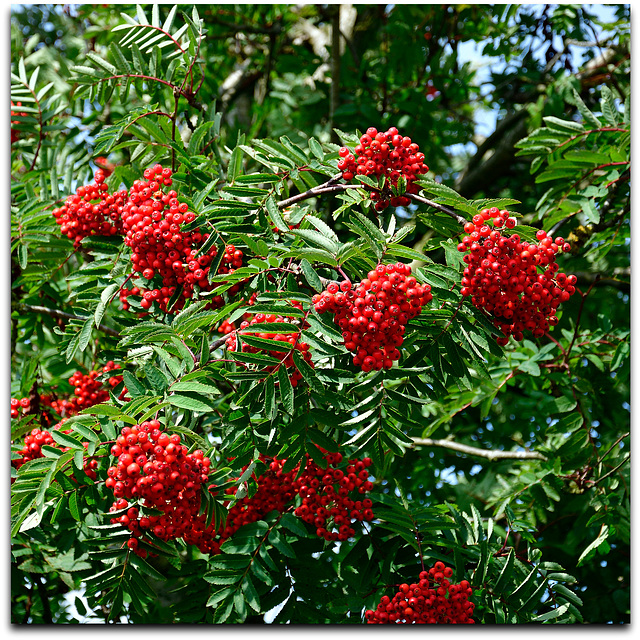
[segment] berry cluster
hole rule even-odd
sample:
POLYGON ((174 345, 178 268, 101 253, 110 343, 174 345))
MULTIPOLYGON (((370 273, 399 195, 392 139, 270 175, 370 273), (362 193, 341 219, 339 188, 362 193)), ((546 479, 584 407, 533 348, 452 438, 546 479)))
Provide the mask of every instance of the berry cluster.
MULTIPOLYGON (((234 535, 239 528, 262 519, 269 513, 273 511, 284 512, 295 495, 293 483, 298 467, 286 473, 281 470, 285 461, 279 461, 273 460, 270 464, 266 457, 261 455, 260 460, 269 466, 268 471, 257 477, 254 472, 253 477, 257 485, 257 490, 253 495, 244 497, 235 501, 229 509, 225 522, 216 529, 212 524, 207 528, 204 515, 197 519, 189 532, 185 537, 185 541, 196 546, 204 553, 216 554, 220 552, 220 548, 223 543, 234 535)), ((226 488, 225 493, 230 496, 236 494, 238 486, 226 488)), ((217 495, 217 488, 215 483, 208 488, 213 495, 217 495)))
POLYGON ((200 487, 208 478, 210 461, 199 449, 190 454, 178 434, 170 435, 161 430, 160 421, 152 420, 131 427, 125 426, 110 451, 117 459, 116 465, 110 467, 107 472, 106 486, 112 490, 116 499, 110 511, 127 511, 113 518, 112 523, 118 522, 129 529, 133 535, 128 544, 131 549, 143 556, 147 553, 138 547, 138 539, 148 531, 164 541, 182 537, 191 529, 193 522, 197 517, 200 505, 200 487), (163 515, 143 515, 138 507, 129 505, 132 500, 140 501, 141 506, 160 511, 163 515))
POLYGON ((570 252, 570 245, 561 237, 553 238, 541 229, 536 234, 539 244, 523 242, 517 233, 508 237, 503 235, 502 228, 513 229, 516 221, 505 211, 495 207, 483 210, 464 226, 465 235, 457 248, 465 254, 464 259, 466 266, 463 273, 461 292, 463 296, 470 296, 472 304, 492 316, 494 324, 506 335, 497 338, 498 344, 507 345, 509 335, 520 341, 525 330, 531 331, 534 337, 541 337, 553 326, 559 322, 555 310, 562 302, 566 302, 575 291, 576 276, 561 273, 555 257, 559 251, 570 252))
POLYGON ((458 584, 453 584, 449 581, 454 571, 438 560, 432 568, 419 574, 419 582, 411 584, 401 584, 392 599, 384 595, 375 610, 366 610, 365 615, 368 624, 474 624, 472 616, 475 605, 467 599, 472 593, 472 588, 467 580, 463 580, 458 584))
MULTIPOLYGON (((70 400, 70 406, 66 407, 66 415, 73 415, 81 410, 109 400, 109 392, 98 378, 105 374, 115 370, 120 369, 120 365, 109 360, 102 369, 94 370, 87 374, 77 371, 70 377, 69 382, 74 388, 75 397, 70 400)), ((122 375, 112 375, 107 379, 107 384, 112 388, 118 385, 122 380, 122 375)))
MULTIPOLYGON (((60 430, 68 418, 79 413, 83 409, 108 400, 110 394, 97 378, 121 368, 119 364, 109 360, 102 369, 93 370, 87 374, 77 371, 69 378, 69 383, 74 386, 74 396, 70 398, 59 398, 51 394, 36 394, 31 397, 11 399, 11 418, 16 419, 29 414, 38 415, 41 424, 55 430, 60 430), (50 414, 45 408, 51 409, 54 413, 50 414)), ((68 449, 58 446, 52 438, 50 432, 35 428, 27 435, 22 446, 18 453, 22 457, 11 462, 17 469, 30 459, 43 457, 41 450, 42 444, 47 444, 65 451, 68 449)), ((97 460, 87 458, 83 469, 93 480, 96 476, 97 460)), ((111 387, 116 387, 122 380, 122 376, 111 375, 106 382, 111 387)), ((120 398, 125 398, 126 388, 121 393, 120 398)))
MULTIPOLYGON (((150 287, 140 286, 121 290, 120 298, 128 309, 126 298, 130 295, 142 295, 141 306, 145 310, 150 308, 155 300, 162 311, 166 312, 169 301, 181 286, 180 294, 172 310, 177 311, 183 307, 186 300, 192 298, 196 285, 201 291, 210 292, 219 284, 211 285, 208 280, 210 266, 217 254, 217 249, 213 247, 207 252, 201 252, 203 246, 209 237, 209 233, 201 233, 199 227, 188 231, 182 225, 190 225, 196 217, 185 202, 180 202, 176 190, 163 191, 163 187, 170 187, 172 183, 172 171, 158 164, 144 172, 144 180, 136 180, 130 189, 128 198, 122 210, 122 222, 125 235, 125 242, 132 250, 131 258, 134 272, 140 274, 147 284, 158 276, 159 284, 150 287)), ((243 253, 232 245, 227 245, 217 274, 229 273, 242 265, 243 253)), ((210 299, 209 308, 219 308, 225 303, 221 295, 210 299)), ((230 295, 240 290, 240 285, 236 284, 228 290, 230 295)))
MULTIPOLYGON (((327 466, 319 466, 306 454, 303 471, 298 464, 288 472, 284 471, 285 459, 259 457, 268 467, 267 471, 255 479, 258 487, 256 492, 235 502, 229 510, 226 522, 216 531, 212 526, 204 530, 204 516, 194 523, 192 530, 185 540, 197 545, 201 551, 214 554, 219 552, 220 546, 242 526, 259 520, 272 511, 284 512, 297 494, 302 498, 302 504, 293 511, 306 522, 315 526, 317 535, 328 541, 345 540, 356 534, 353 525, 356 521, 370 520, 374 517, 371 500, 365 497, 353 499, 349 496, 355 489, 361 495, 373 488, 366 468, 372 464, 370 457, 363 460, 349 460, 346 469, 339 469, 338 465, 344 460, 341 453, 331 453, 321 450, 327 466)), ((230 487, 225 492, 230 495, 234 495, 238 487, 230 487)), ((215 494, 215 484, 209 488, 215 494)))
POLYGON ((60 227, 62 233, 74 241, 74 247, 78 247, 83 238, 93 235, 111 236, 122 234, 122 227, 120 218, 127 195, 126 191, 121 191, 114 194, 108 194, 108 186, 105 182, 105 174, 102 170, 98 170, 95 175, 93 184, 79 187, 75 194, 67 197, 65 203, 62 207, 54 209, 52 213, 60 227))
POLYGON ((400 177, 406 179, 406 193, 418 193, 418 188, 413 182, 417 175, 424 174, 430 169, 424 162, 424 154, 419 151, 419 146, 408 137, 400 135, 396 127, 391 127, 385 132, 378 132, 376 128, 370 127, 360 139, 360 144, 356 146, 353 153, 346 147, 340 148, 338 166, 342 173, 343 180, 351 181, 355 175, 363 175, 386 178, 386 184, 381 191, 373 190, 370 198, 376 202, 375 209, 381 211, 390 206, 407 206, 411 200, 403 195, 393 195, 390 187, 397 188, 400 177))
MULTIPOLYGON (((164 540, 183 538, 186 543, 196 545, 202 553, 218 554, 222 545, 242 526, 261 520, 272 511, 285 512, 298 494, 303 503, 293 512, 304 520, 316 526, 317 535, 329 541, 344 540, 356 534, 353 525, 356 521, 370 520, 374 517, 371 500, 362 495, 373 489, 367 469, 371 464, 371 459, 349 460, 345 470, 337 468, 343 460, 342 454, 322 451, 327 466, 318 466, 307 453, 302 472, 299 464, 287 472, 283 471, 286 460, 259 456, 268 469, 259 476, 252 474, 258 488, 254 494, 234 501, 230 508, 225 523, 206 525, 206 513, 199 514, 201 502, 200 488, 207 483, 211 462, 199 449, 189 454, 186 446, 180 444, 180 435, 163 432, 158 421, 153 420, 131 427, 124 427, 111 450, 118 462, 107 470, 106 486, 114 492, 115 500, 110 510, 115 515, 110 522, 122 524, 131 531, 132 537, 127 544, 136 554, 147 555, 137 542, 149 532, 164 540), (350 494, 356 490, 361 497, 350 498, 350 494), (154 510, 154 515, 144 513, 145 509, 154 510)), ((226 488, 225 493, 231 498, 237 492, 238 486, 226 488)), ((217 485, 211 484, 208 489, 214 496, 217 492, 217 485)))
MULTIPOLYGON (((282 365, 291 370, 289 377, 294 388, 303 377, 295 364, 293 356, 294 352, 298 351, 306 362, 313 367, 308 344, 300 340, 302 332, 280 333, 273 331, 260 331, 259 325, 266 323, 290 323, 295 322, 296 318, 273 314, 256 313, 250 319, 241 321, 239 338, 242 342, 241 353, 263 353, 279 360, 279 364, 269 365, 263 369, 266 374, 274 372, 282 365), (247 344, 243 339, 246 335, 264 340, 272 341, 273 345, 267 345, 260 347, 247 344), (258 327, 255 332, 247 330, 252 326, 258 327)), ((238 331, 230 330, 226 343, 229 351, 237 351, 238 345, 238 331)), ((301 303, 292 300, 291 305, 298 308, 302 307, 301 303)))
POLYGON ((41 450, 43 445, 47 445, 57 447, 57 445, 53 439, 49 431, 41 430, 36 428, 26 435, 24 440, 23 447, 17 452, 22 458, 12 460, 12 464, 17 470, 25 463, 31 460, 44 457, 44 455, 41 450))
MULTIPOLYGON (((19 399, 11 398, 11 418, 16 419, 23 415, 34 413, 41 413, 43 419, 46 424, 50 424, 52 420, 51 416, 42 410, 44 406, 52 409, 59 417, 66 418, 75 415, 84 409, 109 400, 109 392, 99 378, 108 373, 120 369, 120 365, 109 360, 102 369, 93 370, 87 374, 77 371, 69 378, 69 382, 74 388, 74 397, 68 398, 61 398, 48 394, 38 394, 37 398, 28 397, 19 399)), ((122 380, 122 376, 111 374, 106 383, 112 388, 118 385, 122 380)), ((119 397, 123 398, 126 393, 126 388, 119 397)))
POLYGON ((345 347, 354 354, 353 363, 365 372, 373 370, 389 369, 400 356, 399 348, 402 344, 406 326, 409 320, 421 313, 422 307, 432 300, 430 285, 420 285, 411 274, 411 266, 399 262, 395 264, 379 264, 353 289, 351 282, 332 283, 320 294, 314 295, 312 300, 318 313, 330 312, 335 314, 334 321, 342 329, 345 347))
POLYGON ((38 415, 42 425, 50 426, 55 418, 47 411, 43 408, 49 408, 56 414, 56 418, 60 416, 70 416, 78 413, 77 405, 75 404, 74 399, 59 398, 53 395, 37 394, 37 397, 32 396, 19 399, 15 398, 11 398, 11 419, 18 419, 27 415, 38 415))
POLYGON ((10 404, 11 406, 11 419, 15 419, 19 418, 21 414, 23 415, 28 413, 30 409, 31 405, 31 399, 28 397, 19 399, 17 398, 11 398, 10 404))
POLYGON ((356 534, 353 525, 356 521, 373 521, 372 501, 368 498, 354 499, 349 495, 354 491, 362 495, 374 488, 367 469, 372 463, 370 457, 359 460, 349 460, 345 470, 340 469, 337 465, 344 459, 340 453, 327 453, 323 456, 327 462, 327 468, 320 467, 308 457, 305 470, 293 483, 294 488, 302 499, 301 505, 296 508, 294 513, 307 523, 316 527, 316 534, 328 541, 344 541, 356 534))
MULTIPOLYGON (((43 445, 47 445, 65 452, 70 449, 67 447, 63 447, 57 444, 49 431, 35 428, 30 433, 25 436, 24 442, 22 448, 17 453, 22 457, 11 460, 11 463, 14 468, 18 469, 27 462, 31 460, 44 457, 42 450, 43 445)), ((88 458, 83 455, 83 470, 92 480, 96 480, 97 474, 98 461, 94 458, 88 458)), ((52 428, 58 430, 65 420, 65 418, 52 428)), ((84 442, 85 449, 88 446, 88 442, 84 442)))

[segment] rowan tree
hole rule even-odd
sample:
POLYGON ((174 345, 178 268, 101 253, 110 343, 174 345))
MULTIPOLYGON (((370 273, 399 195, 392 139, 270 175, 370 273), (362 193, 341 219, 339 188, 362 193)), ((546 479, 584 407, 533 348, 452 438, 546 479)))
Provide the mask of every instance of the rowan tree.
POLYGON ((629 5, 615 5, 606 20, 590 5, 37 5, 14 7, 11 19, 11 451, 12 623, 21 624, 99 622, 160 623, 434 624, 620 623, 629 622, 629 314, 630 216, 629 5), (473 46, 478 59, 500 58, 486 68, 468 61, 473 46))

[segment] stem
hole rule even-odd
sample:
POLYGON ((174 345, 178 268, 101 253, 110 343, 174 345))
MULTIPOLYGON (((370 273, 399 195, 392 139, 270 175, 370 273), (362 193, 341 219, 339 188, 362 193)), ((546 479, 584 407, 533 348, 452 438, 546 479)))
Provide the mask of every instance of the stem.
POLYGON ((622 440, 630 435, 630 432, 626 432, 626 433, 620 436, 608 449, 599 459, 597 464, 600 464, 613 448, 619 444, 622 440))
POLYGON ((595 284, 595 280, 589 288, 585 294, 581 294, 582 296, 581 302, 578 314, 576 320, 576 324, 572 340, 566 351, 563 361, 566 364, 568 364, 569 355, 577 338, 578 331, 582 313, 584 308, 585 301, 595 284))

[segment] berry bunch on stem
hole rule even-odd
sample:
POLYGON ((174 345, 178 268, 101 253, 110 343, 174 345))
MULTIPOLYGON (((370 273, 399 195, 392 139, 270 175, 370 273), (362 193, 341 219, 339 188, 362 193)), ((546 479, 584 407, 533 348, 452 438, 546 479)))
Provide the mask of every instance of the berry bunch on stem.
POLYGON ((399 347, 403 344, 406 326, 409 321, 421 313, 423 306, 432 300, 430 285, 421 285, 411 274, 411 266, 399 262, 394 264, 379 264, 355 287, 347 280, 337 283, 332 283, 320 294, 314 295, 312 300, 318 313, 333 313, 335 322, 342 330, 345 347, 354 354, 353 363, 365 372, 390 368, 400 357, 399 347))
POLYGON ((380 212, 389 206, 407 206, 411 200, 404 195, 392 192, 398 190, 400 178, 404 179, 407 193, 418 193, 418 188, 413 182, 417 175, 428 173, 429 168, 424 162, 424 154, 419 151, 419 145, 413 142, 410 137, 400 135, 396 127, 391 127, 385 132, 378 132, 376 128, 369 127, 352 153, 347 147, 342 147, 339 151, 338 169, 342 171, 343 180, 351 181, 355 175, 360 175, 386 179, 382 190, 375 190, 368 186, 364 187, 371 191, 371 198, 375 203, 375 209, 380 212))
MULTIPOLYGON (((226 522, 216 531, 212 526, 203 531, 204 516, 195 522, 190 537, 202 552, 218 553, 221 545, 242 526, 259 520, 272 511, 283 512, 291 508, 296 495, 302 500, 293 513, 309 524, 316 527, 316 534, 328 541, 345 540, 355 535, 355 522, 369 521, 374 518, 371 500, 364 495, 373 488, 367 469, 372 463, 370 458, 349 460, 345 468, 343 456, 339 452, 331 453, 321 449, 326 465, 319 465, 306 453, 304 462, 285 472, 286 459, 259 457, 269 468, 259 476, 253 475, 257 485, 257 491, 251 496, 246 496, 234 502, 229 510, 226 522)), ((231 487, 226 490, 227 495, 235 495, 238 487, 231 487)), ((215 484, 208 489, 215 494, 215 484)))
POLYGON ((93 184, 79 187, 76 193, 67 197, 63 206, 52 210, 52 213, 60 227, 62 233, 74 241, 75 249, 79 246, 83 238, 96 235, 103 236, 121 235, 123 231, 121 219, 121 215, 127 196, 126 190, 109 195, 104 171, 98 170, 95 174, 93 184))
MULTIPOLYGON (((46 445, 65 452, 70 448, 61 446, 56 442, 49 431, 36 428, 26 435, 21 449, 17 452, 20 457, 12 459, 11 463, 14 468, 18 469, 28 461, 45 457, 41 447, 46 445)), ((98 462, 96 458, 83 456, 83 470, 85 474, 93 480, 97 480, 97 474, 98 462)), ((65 419, 64 419, 53 427, 54 430, 59 430, 65 419)), ((83 442, 85 449, 88 447, 88 442, 83 442)))
MULTIPOLYGON (((213 291, 219 284, 212 285, 209 281, 210 266, 219 251, 214 245, 203 251, 210 234, 189 227, 196 217, 186 203, 180 201, 175 189, 163 190, 172 185, 172 171, 158 164, 144 171, 144 180, 135 180, 122 211, 122 221, 125 234, 125 244, 132 249, 131 259, 134 273, 140 274, 144 282, 129 289, 122 288, 120 298, 125 308, 130 308, 126 297, 142 295, 140 306, 147 311, 155 301, 163 312, 167 312, 170 300, 179 288, 179 296, 172 308, 174 312, 180 310, 188 299, 194 297, 196 286, 201 293, 213 291), (156 278, 161 281, 156 287, 151 284, 156 278)), ((243 252, 227 244, 217 274, 229 273, 242 265, 243 252)), ((209 308, 218 308, 224 305, 224 299, 219 295, 211 298, 209 308)), ((240 285, 235 284, 229 289, 230 296, 240 290, 240 285)))
MULTIPOLYGON (((122 375, 110 375, 105 382, 101 381, 105 374, 117 371, 121 366, 109 360, 103 367, 92 371, 86 374, 80 371, 75 371, 69 379, 69 383, 74 387, 74 397, 58 397, 52 394, 38 394, 37 398, 28 397, 19 399, 11 398, 11 419, 17 419, 22 415, 39 412, 46 424, 51 424, 53 417, 42 409, 49 408, 62 418, 67 418, 77 414, 84 409, 109 400, 109 387, 113 388, 122 382, 122 375)), ((125 388, 119 397, 124 398, 126 392, 125 388)))
POLYGON ((371 499, 362 496, 373 488, 367 469, 373 462, 370 458, 349 460, 344 470, 337 466, 343 461, 342 453, 325 453, 326 467, 319 466, 307 456, 307 463, 304 471, 294 482, 294 488, 303 500, 293 513, 306 522, 316 527, 316 534, 328 541, 344 541, 355 535, 354 522, 371 521, 374 517, 371 499), (360 496, 351 497, 354 490, 360 496))
POLYGON ((552 238, 544 230, 539 230, 536 235, 539 244, 525 242, 516 234, 505 236, 502 229, 514 229, 515 219, 509 216, 508 211, 494 207, 483 210, 464 226, 465 235, 458 246, 458 251, 465 253, 464 260, 466 266, 463 273, 461 294, 466 297, 471 297, 472 304, 488 313, 505 336, 497 337, 497 342, 504 346, 510 336, 519 341, 523 339, 525 330, 531 332, 537 339, 559 322, 555 311, 562 302, 566 302, 575 291, 576 276, 560 273, 556 258, 557 252, 570 252, 570 246, 562 237, 552 238))
POLYGON ((472 592, 472 587, 466 579, 457 584, 452 583, 453 570, 438 560, 428 571, 420 572, 418 582, 410 584, 401 584, 394 597, 383 596, 376 609, 365 611, 365 618, 369 624, 474 624, 472 616, 475 605, 468 599, 472 592))
POLYGON ((200 508, 200 488, 208 478, 210 461, 199 449, 190 454, 178 434, 168 434, 162 430, 160 421, 152 420, 130 427, 124 426, 111 449, 111 454, 117 458, 117 463, 107 470, 106 487, 112 490, 116 499, 110 511, 127 511, 112 518, 112 523, 118 522, 129 529, 133 535, 128 544, 130 548, 143 557, 147 554, 146 550, 138 548, 138 539, 148 531, 164 541, 181 537, 191 528, 200 508), (134 500, 149 509, 161 512, 161 515, 141 514, 140 507, 129 504, 134 500))

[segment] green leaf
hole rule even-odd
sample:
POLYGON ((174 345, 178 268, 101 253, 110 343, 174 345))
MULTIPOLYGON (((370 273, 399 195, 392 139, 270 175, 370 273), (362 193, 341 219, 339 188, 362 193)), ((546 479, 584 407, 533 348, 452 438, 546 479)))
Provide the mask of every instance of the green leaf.
POLYGON ((531 622, 536 623, 540 623, 555 619, 560 617, 568 610, 570 605, 567 602, 546 613, 537 616, 532 619, 531 622))
POLYGON ((261 613, 260 600, 258 594, 249 576, 246 575, 242 583, 242 588, 246 602, 256 613, 261 613))
POLYGON ((311 389, 317 393, 321 394, 324 393, 324 387, 316 375, 314 369, 303 359, 298 350, 294 350, 293 355, 294 361, 296 366, 311 389))
POLYGON ((609 525, 603 525, 599 534, 596 539, 592 541, 582 553, 579 557, 577 564, 577 566, 580 566, 589 560, 595 555, 596 551, 601 544, 605 542, 609 535, 609 525))
POLYGON ((586 126, 591 129, 599 129, 603 126, 600 121, 588 108, 576 90, 572 86, 571 93, 573 104, 577 107, 584 120, 586 126))
MULTIPOLYGON (((170 389, 172 392, 181 391, 188 391, 198 393, 207 393, 217 395, 221 393, 217 387, 199 382, 195 380, 181 380, 171 385, 170 389)), ((190 375, 195 375, 195 371, 194 373, 190 375)))
POLYGON ((508 555, 504 565, 502 569, 498 578, 492 588, 494 593, 500 594, 502 588, 509 580, 511 576, 514 565, 515 559, 515 553, 513 548, 511 548, 508 555))
POLYGON ((127 389, 129 396, 133 398, 146 394, 146 389, 130 371, 124 370, 122 376, 123 374, 123 382, 127 389))
POLYGON ((74 449, 84 450, 84 446, 73 437, 61 431, 57 430, 53 430, 50 432, 53 439, 59 444, 65 447, 70 447, 74 449))
POLYGON ((278 529, 272 529, 268 537, 268 541, 281 553, 287 557, 291 558, 295 558, 296 554, 294 550, 288 541, 284 537, 278 529))
POLYGON ((294 409, 294 392, 286 367, 280 366, 278 369, 278 376, 280 395, 284 411, 290 415, 293 415, 294 409))
POLYGON ((319 276, 318 275, 311 265, 308 260, 302 259, 300 263, 301 268, 304 276, 308 283, 314 290, 319 292, 323 290, 323 286, 319 276))
POLYGON ((174 393, 166 397, 170 405, 192 411, 208 413, 215 411, 215 405, 204 395, 194 392, 185 392, 178 394, 174 393))
POLYGON ((338 244, 331 239, 326 237, 317 231, 309 229, 294 229, 289 232, 302 238, 329 252, 332 256, 336 256, 340 248, 338 244))
POLYGON ((280 212, 273 196, 269 196, 266 201, 266 208, 270 218, 277 228, 279 230, 286 233, 290 231, 289 226, 284 220, 280 212))
POLYGON ((565 120, 552 116, 547 116, 542 118, 546 125, 550 128, 557 131, 573 134, 580 133, 585 131, 584 126, 578 122, 565 120))

